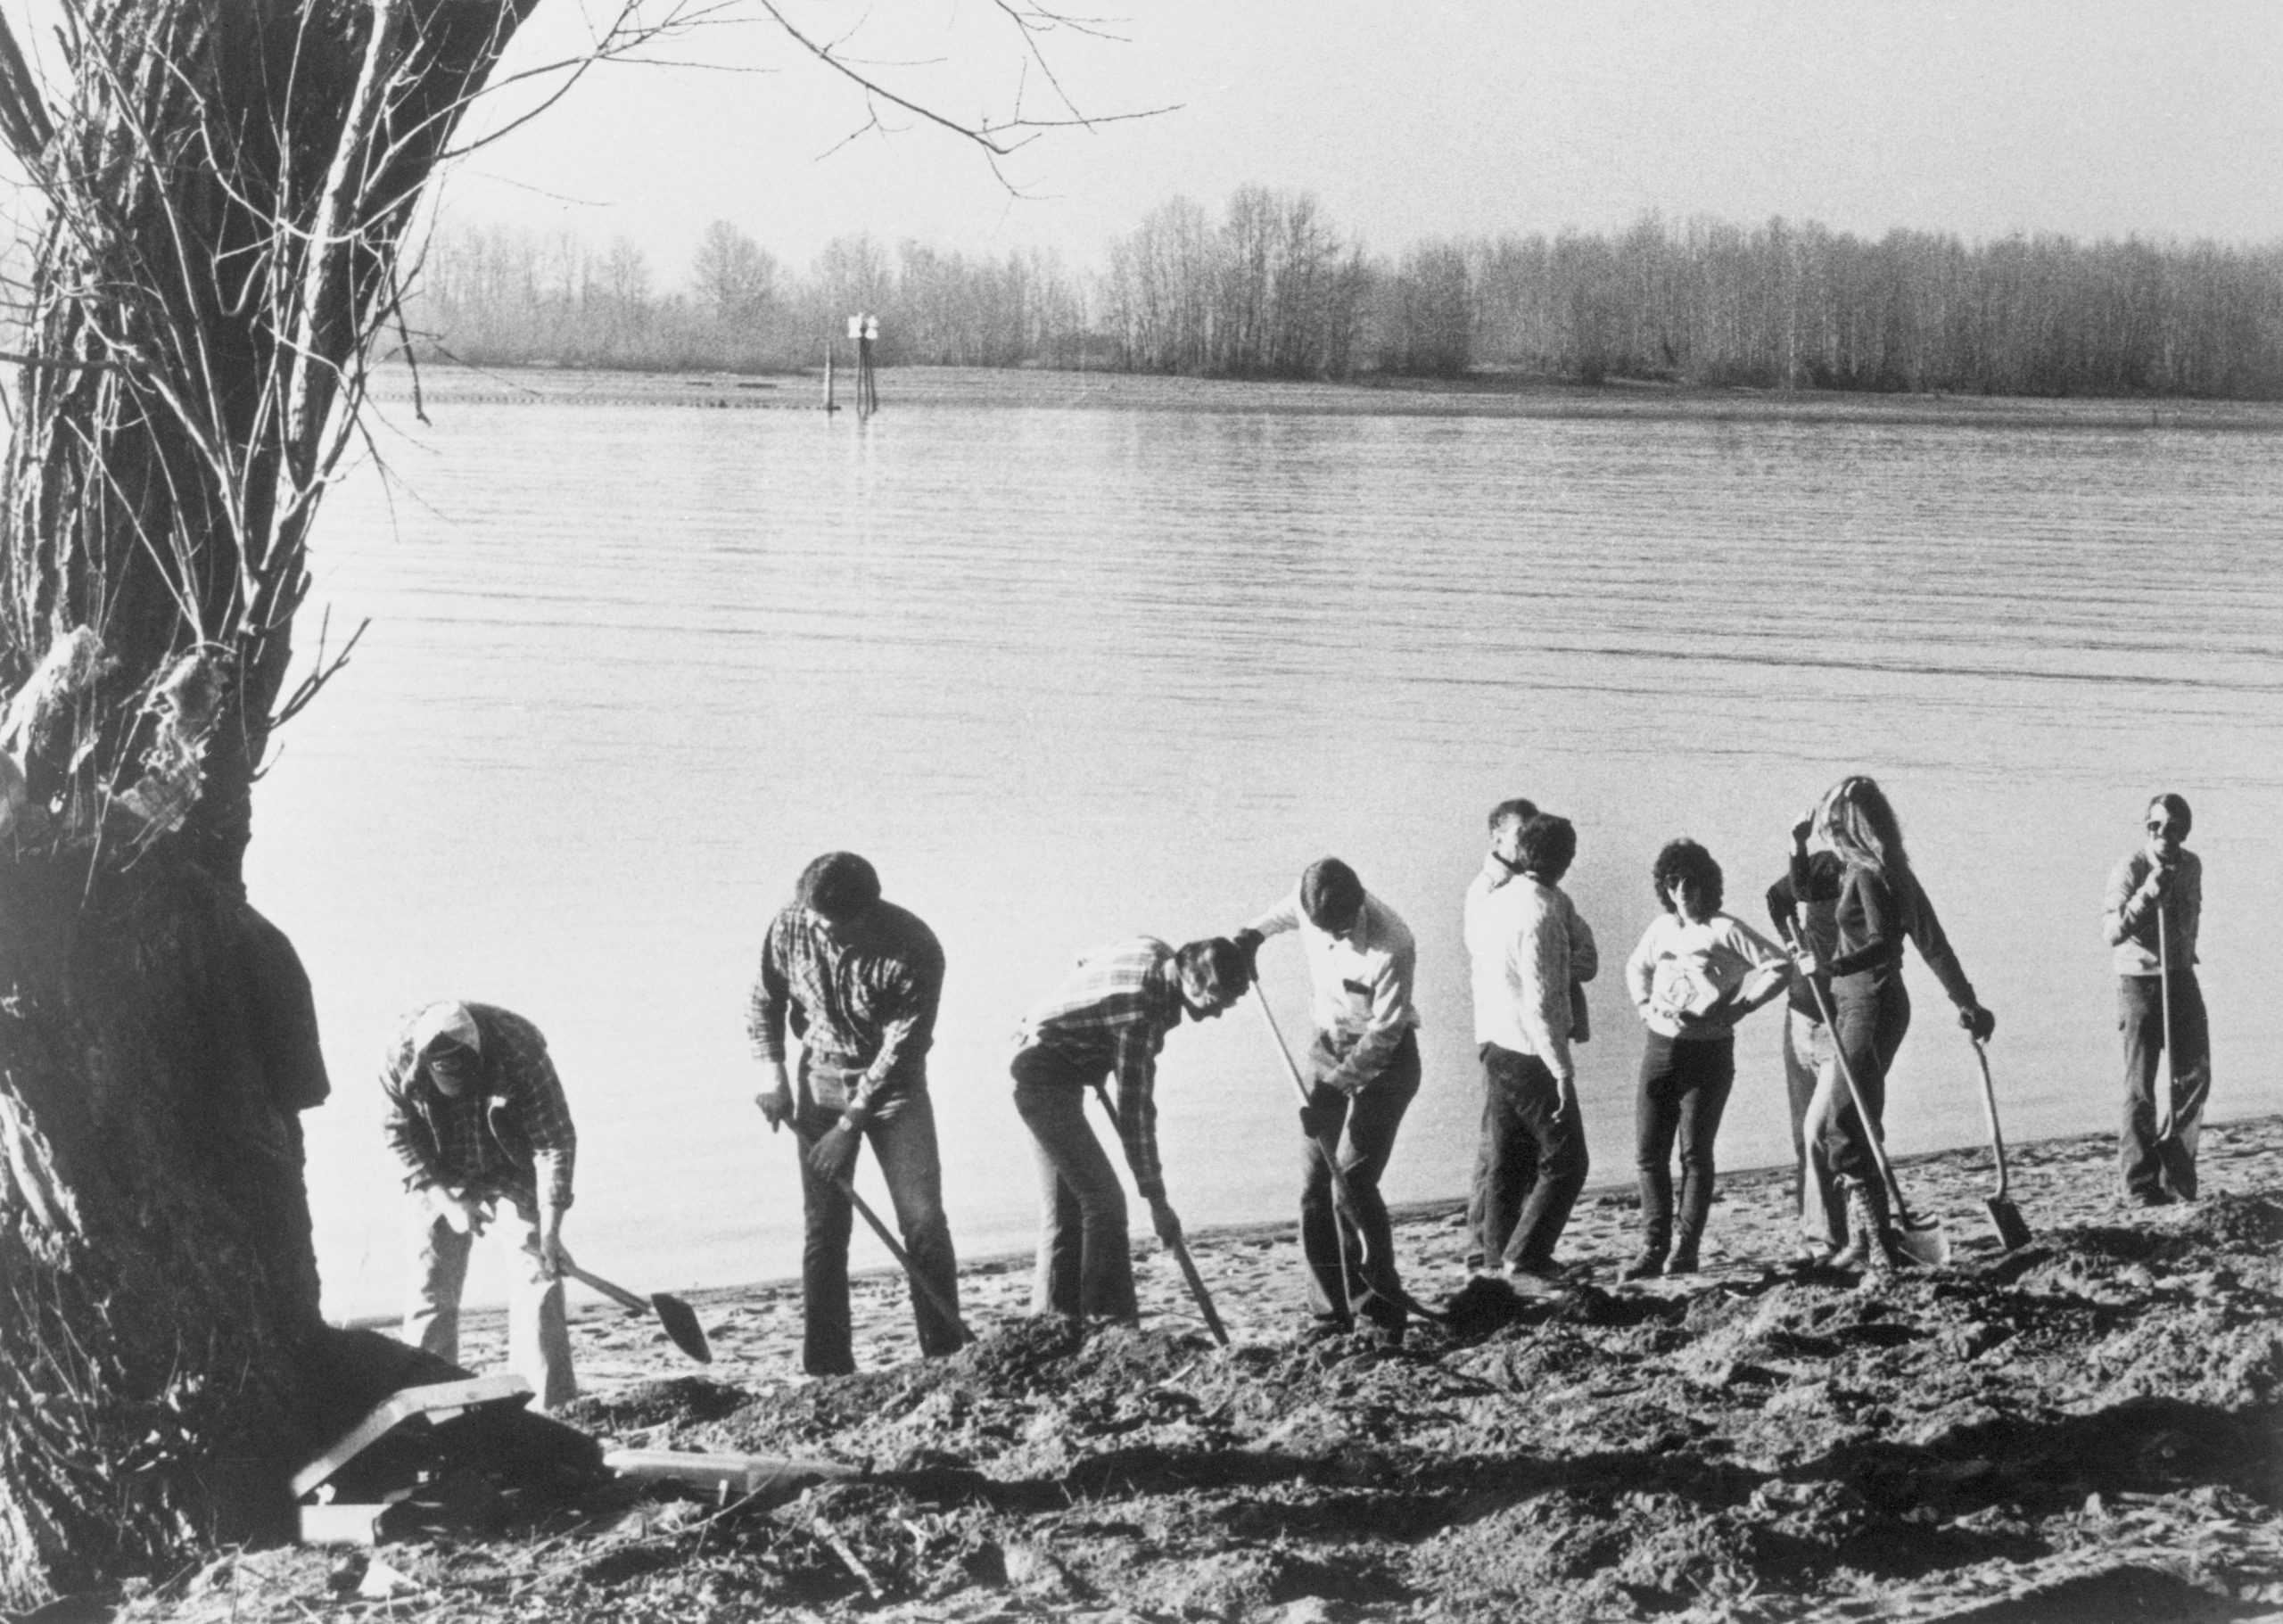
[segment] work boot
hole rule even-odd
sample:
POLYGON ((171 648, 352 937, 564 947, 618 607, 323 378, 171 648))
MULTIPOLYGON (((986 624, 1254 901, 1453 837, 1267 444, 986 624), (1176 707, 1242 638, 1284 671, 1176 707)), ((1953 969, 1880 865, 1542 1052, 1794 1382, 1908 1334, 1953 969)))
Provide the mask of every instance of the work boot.
POLYGON ((1683 1224, 1677 1232, 1673 1248, 1665 1265, 1664 1272, 1668 1276, 1692 1274, 1698 1272, 1700 1231, 1683 1224))
POLYGON ((1855 1183, 1848 1188, 1847 1203, 1850 1233, 1850 1251, 1861 1248, 1862 1289, 1876 1290, 1892 1285, 1897 1265, 1883 1213, 1868 1186, 1855 1183))

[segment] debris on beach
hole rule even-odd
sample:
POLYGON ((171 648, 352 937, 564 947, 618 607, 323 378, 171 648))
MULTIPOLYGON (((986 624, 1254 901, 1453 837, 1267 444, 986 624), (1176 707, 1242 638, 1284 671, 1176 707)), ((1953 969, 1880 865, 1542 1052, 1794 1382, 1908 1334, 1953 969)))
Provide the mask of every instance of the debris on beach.
MULTIPOLYGON (((622 1480, 490 1532, 394 1540, 342 1567, 268 1552, 125 1603, 123 1616, 299 1620, 330 1598, 366 1595, 377 1565, 393 1619, 1010 1618, 1273 1620, 1441 1620, 2238 1617, 2283 1604, 2283 1121, 2227 1129, 2257 1175, 2191 1207, 2129 1216, 2092 1199, 2040 1208, 2037 1239, 2013 1252, 1977 1237, 1943 1270, 1910 1271, 1880 1294, 1829 1268, 1729 1263, 1685 1280, 1578 1291, 1413 1327, 1405 1344, 1247 1335, 1225 1350, 1169 1313, 1133 1329, 1005 1315, 955 1356, 823 1380, 745 1382, 663 1373, 578 1401, 565 1416, 619 1450, 836 1463, 849 1475, 808 1481, 622 1480)), ((1913 1175, 1963 1211, 1980 1198, 1969 1161, 1913 1175)), ((1410 1224, 1406 1245, 1457 1244, 1439 1224, 1410 1224)), ((1746 1188, 1715 1219, 1735 1236, 1746 1188)))

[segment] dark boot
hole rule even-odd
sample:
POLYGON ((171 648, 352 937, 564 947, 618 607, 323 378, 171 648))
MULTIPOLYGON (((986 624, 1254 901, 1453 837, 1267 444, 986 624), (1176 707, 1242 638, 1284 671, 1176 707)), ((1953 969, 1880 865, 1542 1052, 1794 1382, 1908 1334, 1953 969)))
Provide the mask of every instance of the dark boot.
POLYGON ((1675 1241, 1663 1270, 1668 1276, 1696 1273, 1699 1267, 1699 1245, 1701 1232, 1695 1227, 1684 1224, 1677 1231, 1675 1241))

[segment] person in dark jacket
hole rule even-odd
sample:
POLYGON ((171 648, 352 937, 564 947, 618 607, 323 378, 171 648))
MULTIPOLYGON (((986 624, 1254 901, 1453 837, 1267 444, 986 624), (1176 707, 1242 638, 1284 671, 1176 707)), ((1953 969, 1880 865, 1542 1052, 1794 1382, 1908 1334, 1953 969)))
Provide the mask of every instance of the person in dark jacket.
POLYGON ((406 1175, 411 1267, 402 1339, 450 1363, 457 1363, 458 1309, 474 1237, 497 1223, 510 1271, 509 1348, 511 1366, 531 1382, 541 1407, 556 1408, 576 1395, 564 1302, 562 1225, 572 1199, 576 1135, 563 1090, 539 1029, 523 1017, 489 1004, 446 1002, 428 1004, 406 1018, 384 1054, 381 1082, 389 1106, 383 1131, 406 1175))

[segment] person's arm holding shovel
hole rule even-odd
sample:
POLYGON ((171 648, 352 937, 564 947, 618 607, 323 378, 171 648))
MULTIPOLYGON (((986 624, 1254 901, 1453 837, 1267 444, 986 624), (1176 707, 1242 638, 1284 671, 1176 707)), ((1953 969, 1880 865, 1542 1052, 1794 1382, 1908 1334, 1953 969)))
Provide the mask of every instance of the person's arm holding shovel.
POLYGON ((1172 1249, 1183 1240, 1180 1221, 1169 1204, 1157 1142, 1154 1083, 1158 1035, 1139 1022, 1120 1027, 1117 1035, 1113 1068, 1117 1083, 1114 1113, 1125 1155, 1138 1192, 1150 1206, 1153 1228, 1161 1244, 1172 1249))

